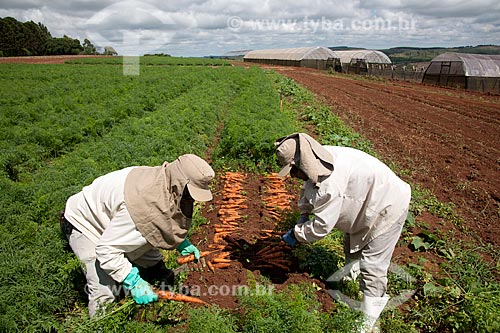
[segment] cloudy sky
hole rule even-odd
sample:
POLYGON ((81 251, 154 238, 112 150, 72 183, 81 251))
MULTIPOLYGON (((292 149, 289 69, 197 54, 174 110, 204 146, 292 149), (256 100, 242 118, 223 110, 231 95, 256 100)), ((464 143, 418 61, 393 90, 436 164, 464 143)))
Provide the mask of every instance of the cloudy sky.
POLYGON ((379 49, 401 46, 428 47, 439 46, 457 46, 487 44, 500 44, 500 0, 443 0, 439 1, 421 0, 356 0, 352 1, 300 0, 289 1, 265 0, 177 0, 173 1, 157 0, 127 0, 123 1, 101 0, 0 0, 0 17, 11 16, 22 22, 30 20, 44 24, 55 38, 67 35, 82 41, 87 38, 99 46, 112 45, 120 54, 131 55, 162 52, 178 56, 195 56, 218 55, 237 50, 310 46, 350 46, 379 49))

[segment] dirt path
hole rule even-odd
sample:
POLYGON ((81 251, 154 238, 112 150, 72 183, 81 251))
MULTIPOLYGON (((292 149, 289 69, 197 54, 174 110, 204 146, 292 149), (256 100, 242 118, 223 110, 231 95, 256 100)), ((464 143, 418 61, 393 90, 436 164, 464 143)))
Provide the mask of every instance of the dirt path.
POLYGON ((396 162, 402 169, 408 171, 407 179, 433 191, 441 202, 454 202, 468 229, 476 233, 485 241, 500 245, 500 108, 500 97, 459 90, 447 89, 403 82, 386 82, 359 80, 341 76, 334 76, 311 69, 276 67, 275 70, 291 78, 313 92, 331 106, 333 111, 357 131, 374 143, 376 150, 384 160, 396 162))

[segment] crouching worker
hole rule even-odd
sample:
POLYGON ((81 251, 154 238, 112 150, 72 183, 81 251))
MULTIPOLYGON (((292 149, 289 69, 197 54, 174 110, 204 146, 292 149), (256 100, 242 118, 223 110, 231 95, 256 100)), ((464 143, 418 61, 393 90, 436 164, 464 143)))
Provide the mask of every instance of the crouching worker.
POLYGON ((179 157, 173 162, 154 167, 140 166, 127 168, 109 173, 96 179, 89 185, 68 199, 62 221, 62 228, 69 241, 70 247, 82 262, 87 281, 87 291, 89 299, 89 313, 91 317, 106 304, 114 301, 118 296, 122 285, 137 304, 145 304, 156 301, 158 297, 152 289, 150 283, 160 282, 163 287, 174 284, 174 273, 165 267, 159 249, 171 250, 176 248, 182 255, 193 254, 199 259, 199 250, 185 238, 191 225, 194 201, 210 201, 213 197, 208 185, 214 176, 214 172, 207 162, 195 155, 187 154, 179 157))
POLYGON ((361 332, 370 332, 390 298, 386 295, 387 285, 387 274, 393 252, 401 233, 408 211, 411 195, 410 186, 394 174, 387 166, 377 159, 361 151, 352 148, 331 146, 323 146, 306 134, 296 133, 280 139, 276 141, 277 157, 283 168, 280 172, 280 176, 290 175, 305 181, 301 193, 299 204, 301 216, 294 228, 281 238, 291 246, 305 242, 312 242, 322 239, 335 227, 344 232, 344 250, 347 262, 351 268, 352 278, 360 274, 360 288, 363 294, 360 310, 365 314, 361 332))

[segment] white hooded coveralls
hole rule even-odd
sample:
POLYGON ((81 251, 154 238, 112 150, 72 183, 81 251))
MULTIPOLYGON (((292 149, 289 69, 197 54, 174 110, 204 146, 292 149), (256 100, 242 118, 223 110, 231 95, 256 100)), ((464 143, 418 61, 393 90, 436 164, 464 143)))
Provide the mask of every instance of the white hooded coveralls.
POLYGON ((298 242, 312 242, 322 239, 335 227, 345 232, 345 253, 348 260, 361 259, 361 291, 370 296, 383 296, 387 285, 387 272, 394 248, 400 235, 403 224, 406 218, 411 197, 411 190, 409 185, 394 174, 391 169, 373 156, 352 148, 331 146, 322 146, 333 156, 334 168, 330 176, 320 182, 318 186, 309 180, 304 183, 299 204, 301 214, 314 214, 314 218, 307 222, 295 226, 294 232, 298 242))

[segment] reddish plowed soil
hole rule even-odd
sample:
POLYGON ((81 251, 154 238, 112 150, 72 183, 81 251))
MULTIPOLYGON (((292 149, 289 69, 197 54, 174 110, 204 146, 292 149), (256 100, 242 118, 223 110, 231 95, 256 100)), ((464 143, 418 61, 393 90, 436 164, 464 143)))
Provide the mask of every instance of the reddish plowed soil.
POLYGON ((104 56, 92 55, 63 55, 59 56, 36 56, 14 57, 0 57, 0 64, 5 63, 16 63, 37 64, 64 64, 65 61, 78 59, 85 58, 96 58, 104 56))
POLYGON ((426 188, 431 189, 440 201, 454 203, 467 228, 480 236, 482 240, 500 246, 500 219, 499 215, 500 191, 500 96, 401 82, 384 82, 364 80, 355 80, 349 77, 329 75, 315 70, 285 67, 273 67, 276 71, 291 78, 311 91, 331 106, 332 111, 372 142, 383 160, 396 162, 403 170, 409 171, 407 179, 426 188))

